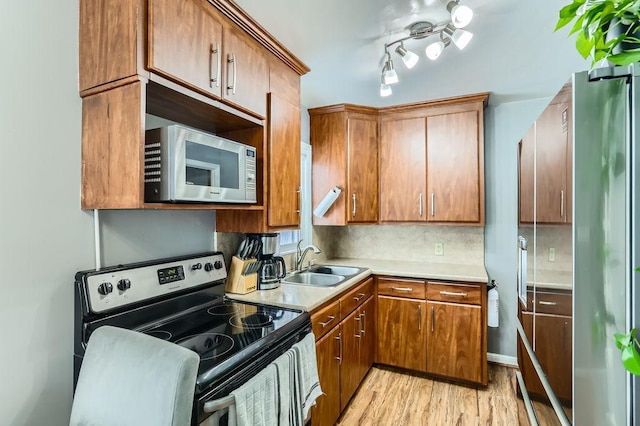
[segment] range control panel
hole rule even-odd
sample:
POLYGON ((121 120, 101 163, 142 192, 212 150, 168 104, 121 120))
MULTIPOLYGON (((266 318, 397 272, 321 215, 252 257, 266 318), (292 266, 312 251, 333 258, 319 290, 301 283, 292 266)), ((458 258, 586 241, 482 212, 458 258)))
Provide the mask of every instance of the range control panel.
POLYGON ((177 261, 114 271, 107 271, 90 275, 86 279, 86 287, 89 305, 92 312, 98 313, 164 295, 209 283, 226 279, 227 274, 222 253, 217 253, 212 255, 177 261))

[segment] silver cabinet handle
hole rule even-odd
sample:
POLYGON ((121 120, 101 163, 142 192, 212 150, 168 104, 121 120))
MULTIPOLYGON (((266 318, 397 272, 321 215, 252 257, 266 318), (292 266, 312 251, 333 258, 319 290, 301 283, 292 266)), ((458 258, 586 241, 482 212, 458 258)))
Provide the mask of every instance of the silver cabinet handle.
POLYGON ((339 342, 339 356, 334 359, 337 359, 339 361, 339 365, 343 364, 342 363, 342 354, 343 348, 342 346, 341 331, 338 336, 338 337, 334 338, 337 339, 339 342))
POLYGON ((423 215, 423 208, 422 193, 419 193, 419 216, 422 217, 423 215))
POLYGON ((433 217, 435 213, 435 195, 432 191, 431 196, 431 216, 433 217))
POLYGON ((352 196, 353 206, 352 213, 352 217, 355 217, 356 215, 356 195, 354 192, 352 196))
POLYGON ((363 311, 360 315, 362 319, 362 321, 361 326, 362 324, 361 334, 364 336, 366 333, 366 311, 363 311))
POLYGON ((357 338, 361 338, 362 336, 362 319, 361 315, 357 315, 359 316, 354 317, 354 321, 356 321, 360 323, 360 326, 358 330, 358 334, 355 334, 356 339, 357 338))
POLYGON ((564 217, 564 190, 561 190, 560 195, 560 202, 561 200, 560 209, 560 216, 563 217, 564 217))
POLYGON ((422 312, 421 305, 418 305, 418 330, 420 331, 422 330, 421 326, 422 320, 422 312))
POLYGON ((331 315, 332 316, 329 316, 327 321, 326 322, 322 322, 318 323, 324 328, 325 327, 335 319, 335 316, 331 315))
POLYGON ((358 296, 354 297, 354 299, 357 303, 358 302, 364 298, 367 295, 363 293, 359 293, 358 296))
POLYGON ((237 63, 235 53, 233 53, 228 55, 227 62, 228 64, 232 64, 233 66, 233 81, 232 85, 227 85, 227 90, 231 90, 233 95, 237 94, 236 93, 237 79, 237 63))
POLYGON ((541 300, 538 302, 540 305, 555 306, 558 304, 555 302, 550 302, 541 300))
POLYGON ((431 332, 434 332, 434 325, 435 319, 434 312, 434 308, 432 305, 431 310, 431 332))
POLYGON ((454 292, 444 291, 440 291, 440 294, 449 296, 453 296, 466 297, 469 295, 467 293, 461 292, 454 292))
POLYGON ((299 186, 296 191, 298 200, 298 208, 296 211, 296 213, 300 214, 301 212, 301 187, 299 186))
POLYGON ((220 48, 219 43, 216 43, 215 48, 211 43, 210 62, 210 87, 213 87, 214 83, 216 87, 220 86, 221 61, 220 48), (213 59, 214 53, 216 56, 216 67, 215 78, 213 75, 213 65, 214 67, 213 59))
POLYGON ((413 288, 407 287, 391 287, 391 290, 395 291, 404 292, 412 292, 413 290, 413 288))

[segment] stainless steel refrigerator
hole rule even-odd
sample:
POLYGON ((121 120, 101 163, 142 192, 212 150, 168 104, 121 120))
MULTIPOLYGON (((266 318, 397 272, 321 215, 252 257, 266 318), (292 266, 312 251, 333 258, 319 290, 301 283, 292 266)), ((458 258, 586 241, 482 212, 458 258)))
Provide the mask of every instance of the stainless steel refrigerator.
MULTIPOLYGON (((572 399, 559 401, 551 384, 554 378, 552 373, 553 359, 537 360, 543 356, 536 349, 544 344, 536 341, 536 323, 541 333, 540 314, 536 314, 536 301, 541 300, 541 273, 534 270, 542 257, 532 254, 531 240, 527 244, 520 240, 519 298, 521 307, 527 305, 533 308, 533 333, 526 333, 521 321, 518 329, 522 353, 529 355, 547 395, 547 405, 555 409, 558 424, 593 425, 627 425, 640 424, 640 405, 636 388, 639 381, 624 370, 619 349, 615 346, 614 333, 627 331, 640 324, 636 311, 640 304, 636 283, 640 272, 633 271, 640 266, 637 240, 640 221, 636 193, 640 194, 640 153, 640 126, 640 66, 602 68, 574 74, 571 83, 572 125, 569 130, 568 145, 572 181, 571 190, 561 194, 561 198, 571 197, 572 214, 560 229, 558 224, 539 226, 535 221, 531 227, 520 225, 520 234, 527 233, 536 241, 545 229, 551 227, 556 234, 571 230, 571 277, 572 311, 569 317, 572 347, 572 399), (535 301, 526 301, 527 295, 535 301)), ((542 198, 538 195, 533 204, 539 209, 542 198)))

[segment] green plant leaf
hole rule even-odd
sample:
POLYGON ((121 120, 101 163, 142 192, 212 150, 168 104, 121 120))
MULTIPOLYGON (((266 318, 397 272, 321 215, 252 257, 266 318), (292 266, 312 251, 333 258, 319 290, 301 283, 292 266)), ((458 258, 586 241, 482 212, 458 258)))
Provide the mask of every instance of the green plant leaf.
POLYGON ((614 336, 617 348, 621 350, 625 347, 629 346, 630 340, 630 334, 615 333, 614 336))
POLYGON ((580 6, 585 3, 586 0, 575 0, 570 4, 563 7, 559 12, 559 18, 558 22, 554 31, 558 31, 560 29, 565 26, 577 17, 577 11, 580 6))
POLYGON ((607 59, 617 65, 628 65, 632 63, 640 61, 640 48, 636 49, 627 50, 610 56, 607 59))
POLYGON ((631 373, 635 375, 640 375, 640 355, 637 351, 634 345, 630 345, 632 346, 628 346, 622 350, 622 361, 625 368, 631 373))
POLYGON ((571 35, 577 32, 578 31, 582 30, 583 26, 584 19, 584 15, 578 18, 575 23, 571 30, 570 29, 569 35, 571 35))
POLYGON ((582 31, 577 33, 576 40, 576 48, 578 51, 585 59, 590 56, 592 50, 594 45, 594 41, 590 39, 586 36, 584 31, 582 31))

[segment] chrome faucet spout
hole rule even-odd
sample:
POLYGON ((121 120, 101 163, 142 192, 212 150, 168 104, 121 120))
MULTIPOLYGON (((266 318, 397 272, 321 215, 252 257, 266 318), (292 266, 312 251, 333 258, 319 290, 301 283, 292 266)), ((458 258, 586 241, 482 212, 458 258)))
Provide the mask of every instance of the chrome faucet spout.
POLYGON ((321 253, 321 249, 316 246, 312 244, 308 245, 304 249, 300 249, 300 242, 299 242, 297 247, 296 256, 296 262, 295 266, 298 271, 302 269, 302 265, 305 257, 309 250, 313 250, 314 253, 317 254, 321 253))

